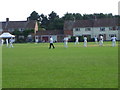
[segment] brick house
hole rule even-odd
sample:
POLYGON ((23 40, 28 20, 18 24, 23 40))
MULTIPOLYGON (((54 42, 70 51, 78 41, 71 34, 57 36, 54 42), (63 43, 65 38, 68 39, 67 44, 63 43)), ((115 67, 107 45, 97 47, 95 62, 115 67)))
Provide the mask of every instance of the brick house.
POLYGON ((37 21, 33 20, 21 21, 9 21, 9 17, 8 19, 7 17, 5 22, 0 22, 0 33, 5 32, 12 32, 16 30, 19 30, 21 32, 25 30, 29 30, 33 29, 35 34, 37 30, 38 32, 38 26, 37 21))

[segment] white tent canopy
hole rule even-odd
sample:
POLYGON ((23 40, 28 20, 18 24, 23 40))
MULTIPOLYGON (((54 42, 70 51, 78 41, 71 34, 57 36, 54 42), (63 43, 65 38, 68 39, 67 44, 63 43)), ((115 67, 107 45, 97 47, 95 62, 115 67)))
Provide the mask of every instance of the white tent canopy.
POLYGON ((7 32, 6 32, 2 34, 1 33, 0 38, 11 38, 15 37, 15 36, 7 32))

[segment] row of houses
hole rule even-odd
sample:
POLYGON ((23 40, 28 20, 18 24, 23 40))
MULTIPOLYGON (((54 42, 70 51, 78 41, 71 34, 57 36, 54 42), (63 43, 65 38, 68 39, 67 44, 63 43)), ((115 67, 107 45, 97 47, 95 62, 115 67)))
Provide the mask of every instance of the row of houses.
POLYGON ((66 21, 64 24, 64 30, 68 30, 66 31, 69 35, 70 34, 74 36, 83 36, 85 35, 90 37, 93 38, 96 36, 99 37, 101 35, 103 35, 105 41, 106 40, 111 40, 111 36, 115 35, 118 39, 119 37, 120 24, 118 22, 118 18, 104 18, 106 19, 102 19, 88 20, 84 20, 70 21, 66 21))
POLYGON ((33 29, 34 31, 34 33, 30 35, 29 34, 29 38, 35 39, 39 39, 39 41, 49 42, 47 41, 49 41, 49 37, 52 36, 55 42, 56 41, 61 42, 66 35, 70 37, 73 36, 81 36, 81 37, 86 35, 87 36, 91 38, 94 38, 96 36, 99 38, 100 35, 103 35, 105 41, 106 40, 111 40, 111 36, 114 35, 118 38, 119 41, 120 39, 119 37, 120 33, 120 28, 119 19, 117 18, 107 18, 101 19, 87 20, 65 21, 64 24, 63 30, 38 30, 38 26, 37 21, 33 20, 19 21, 9 21, 9 18, 7 18, 5 22, 0 22, 0 33, 4 32, 8 32, 12 33, 13 31, 18 30, 22 32, 23 31, 29 29, 33 29))
POLYGON ((20 31, 21 32, 25 30, 32 29, 36 32, 37 30, 38 32, 38 25, 36 21, 34 20, 18 21, 9 21, 9 18, 6 18, 6 21, 2 22, 0 22, 0 33, 5 32, 10 32, 11 33, 15 31, 16 30, 20 31))

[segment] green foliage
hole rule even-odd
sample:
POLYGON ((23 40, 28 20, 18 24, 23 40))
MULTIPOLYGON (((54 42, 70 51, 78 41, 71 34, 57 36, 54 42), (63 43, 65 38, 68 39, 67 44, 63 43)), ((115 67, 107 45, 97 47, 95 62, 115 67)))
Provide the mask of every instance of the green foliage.
POLYGON ((45 29, 46 30, 63 30, 63 23, 64 23, 63 19, 59 18, 59 16, 57 15, 58 14, 53 11, 49 14, 48 18, 46 15, 42 14, 40 15, 41 19, 41 27, 45 29))
POLYGON ((48 25, 47 29, 50 30, 54 30, 59 29, 57 30, 61 29, 60 24, 59 26, 60 22, 61 24, 59 16, 53 11, 49 14, 48 21, 48 25))
POLYGON ((45 29, 47 29, 49 21, 47 17, 48 16, 46 16, 43 14, 40 15, 41 19, 41 23, 40 26, 45 29))
POLYGON ((79 13, 73 13, 74 19, 78 20, 82 20, 83 18, 81 14, 79 13))
POLYGON ((112 13, 105 14, 101 13, 88 14, 84 14, 82 15, 79 13, 68 13, 68 11, 65 15, 64 13, 64 16, 60 18, 58 14, 57 16, 57 13, 53 11, 49 14, 48 13, 48 18, 47 15, 42 14, 40 15, 35 11, 33 11, 30 15, 30 17, 27 17, 31 20, 37 20, 40 24, 39 25, 39 29, 50 30, 62 30, 63 29, 64 21, 69 20, 91 20, 104 18, 108 18, 119 17, 118 15, 113 16, 112 13))
POLYGON ((72 13, 66 13, 62 18, 65 20, 74 20, 75 17, 74 17, 72 13))
POLYGON ((60 17, 56 14, 58 13, 55 13, 53 10, 49 15, 49 21, 53 21, 57 18, 58 18, 60 17))
POLYGON ((20 30, 15 29, 12 33, 12 34, 17 36, 22 35, 22 32, 18 31, 20 30))
POLYGON ((70 41, 75 42, 75 36, 72 36, 70 41))
POLYGON ((34 30, 32 28, 31 30, 27 29, 29 30, 24 30, 22 33, 23 36, 27 37, 30 33, 34 33, 34 30))
POLYGON ((28 18, 30 20, 35 20, 39 21, 40 19, 40 18, 39 14, 35 11, 33 11, 28 18))
POLYGON ((17 42, 21 43, 26 42, 27 36, 32 33, 34 33, 34 30, 33 29, 29 29, 22 31, 20 31, 16 29, 16 30, 11 33, 16 36, 16 42, 17 42), (19 38, 19 36, 24 36, 24 38, 19 38))

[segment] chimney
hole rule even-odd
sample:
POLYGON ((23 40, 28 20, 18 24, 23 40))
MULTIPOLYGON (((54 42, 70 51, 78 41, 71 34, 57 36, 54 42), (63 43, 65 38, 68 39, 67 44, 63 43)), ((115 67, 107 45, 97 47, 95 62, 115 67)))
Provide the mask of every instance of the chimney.
POLYGON ((27 21, 30 21, 30 18, 28 16, 27 21))
POLYGON ((5 30, 8 31, 8 28, 7 27, 9 22, 9 18, 6 18, 6 21, 5 30))
POLYGON ((9 18, 6 18, 6 22, 9 22, 9 18))

